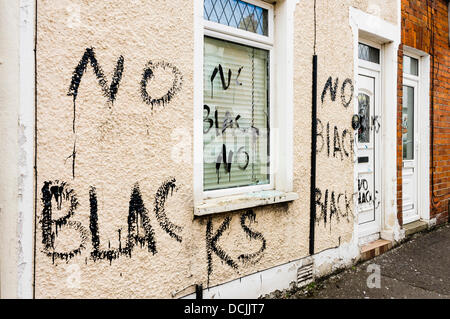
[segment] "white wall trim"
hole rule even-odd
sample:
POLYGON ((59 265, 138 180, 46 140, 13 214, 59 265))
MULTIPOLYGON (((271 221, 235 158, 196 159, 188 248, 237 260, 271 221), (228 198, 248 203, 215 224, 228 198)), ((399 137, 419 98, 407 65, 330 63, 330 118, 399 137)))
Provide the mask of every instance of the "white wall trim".
POLYGON ((395 42, 399 45, 401 34, 399 25, 395 25, 386 21, 379 17, 365 12, 350 6, 350 23, 356 26, 358 31, 361 33, 367 33, 368 40, 372 40, 381 44, 391 42, 395 42))
MULTIPOLYGON (((353 237, 349 243, 340 246, 336 248, 327 249, 312 256, 302 258, 248 275, 228 282, 204 289, 203 294, 203 299, 254 299, 277 290, 281 290, 288 289, 293 283, 297 284, 297 274, 299 269, 306 265, 313 264, 313 276, 316 278, 346 267, 353 265, 360 255, 357 238, 353 237)), ((195 299, 195 293, 179 298, 182 299, 195 299)))
MULTIPOLYGON (((292 283, 297 283, 297 271, 304 265, 311 263, 311 257, 307 257, 261 271, 213 287, 205 288, 203 291, 203 299, 254 299, 277 290, 283 290, 289 288, 292 283)), ((190 294, 179 299, 195 299, 195 294, 190 294)))
MULTIPOLYGON (((419 76, 415 78, 418 80, 419 101, 418 108, 418 136, 419 140, 417 168, 418 172, 417 183, 421 188, 417 190, 418 198, 417 208, 421 219, 427 222, 430 222, 430 195, 429 191, 430 179, 429 173, 430 157, 430 119, 429 115, 430 105, 430 55, 425 52, 404 45, 403 48, 404 55, 408 55, 418 59, 419 61, 419 76)), ((403 76, 409 77, 404 74, 403 76)))
MULTIPOLYGON (((397 143, 396 139, 397 101, 397 75, 398 65, 397 63, 398 49, 401 39, 401 24, 395 25, 384 20, 378 17, 364 12, 350 6, 349 13, 350 25, 353 33, 354 49, 354 69, 355 91, 358 92, 358 39, 363 38, 381 44, 383 49, 382 70, 381 79, 382 85, 381 136, 382 156, 381 161, 382 187, 381 185, 382 199, 382 223, 381 236, 393 238, 400 241, 401 237, 400 225, 397 220, 397 202, 396 190, 397 180, 396 176, 397 172, 396 161, 396 149, 397 143)), ((354 236, 358 236, 359 227, 355 221, 354 236)), ((357 180, 357 174, 355 169, 354 174, 354 179, 357 180)), ((358 102, 355 94, 354 104, 358 102)), ((355 181, 355 192, 357 190, 355 181)))
POLYGON ((274 128, 276 130, 275 145, 275 149, 271 152, 276 155, 274 159, 275 165, 275 189, 279 191, 290 192, 293 190, 293 131, 294 105, 294 86, 293 82, 294 70, 294 16, 295 8, 298 2, 294 0, 285 0, 276 2, 275 11, 275 64, 276 72, 275 105, 278 111, 273 113, 275 121, 274 128))
POLYGON ((194 173, 193 189, 194 197, 194 205, 201 202, 203 199, 203 106, 203 54, 204 31, 203 16, 203 1, 194 1, 194 84, 194 98, 193 112, 194 116, 193 145, 193 157, 194 163, 193 167, 194 173))
POLYGON ((17 294, 18 298, 23 298, 28 299, 33 297, 33 245, 34 205, 34 158, 35 150, 34 143, 35 121, 35 62, 34 58, 35 38, 35 1, 31 0, 20 0, 20 43, 19 56, 20 62, 19 66, 20 78, 20 101, 19 105, 18 134, 19 159, 18 166, 19 171, 18 182, 18 219, 17 223, 18 257, 17 271, 18 277, 18 289, 17 294))

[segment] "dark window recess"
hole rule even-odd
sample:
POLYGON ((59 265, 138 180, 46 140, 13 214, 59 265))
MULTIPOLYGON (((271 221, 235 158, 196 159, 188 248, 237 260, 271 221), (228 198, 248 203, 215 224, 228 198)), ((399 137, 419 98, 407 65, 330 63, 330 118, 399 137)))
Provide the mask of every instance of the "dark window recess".
POLYGON ((359 43, 358 48, 358 57, 363 60, 378 64, 380 63, 380 50, 378 49, 362 43, 359 43))

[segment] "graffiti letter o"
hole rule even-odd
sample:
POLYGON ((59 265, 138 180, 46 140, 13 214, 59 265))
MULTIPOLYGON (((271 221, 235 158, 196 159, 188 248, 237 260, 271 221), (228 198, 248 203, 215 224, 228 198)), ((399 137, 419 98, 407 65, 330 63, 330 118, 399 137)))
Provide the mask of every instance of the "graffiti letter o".
POLYGON ((341 97, 343 105, 346 109, 349 106, 353 98, 354 91, 354 87, 351 79, 347 78, 343 83, 342 85, 341 92, 341 97), (346 98, 345 89, 348 83, 349 86, 350 85, 351 94, 349 99, 347 100, 346 98))
POLYGON ((144 70, 143 75, 141 82, 141 95, 144 102, 149 105, 153 106, 158 105, 158 106, 168 104, 175 95, 182 87, 183 79, 182 75, 178 68, 169 63, 162 61, 154 63, 151 61, 149 61, 144 70), (154 77, 154 72, 156 68, 170 69, 172 70, 173 78, 174 76, 172 86, 164 96, 157 98, 153 98, 148 94, 147 89, 147 85, 150 80, 154 77))

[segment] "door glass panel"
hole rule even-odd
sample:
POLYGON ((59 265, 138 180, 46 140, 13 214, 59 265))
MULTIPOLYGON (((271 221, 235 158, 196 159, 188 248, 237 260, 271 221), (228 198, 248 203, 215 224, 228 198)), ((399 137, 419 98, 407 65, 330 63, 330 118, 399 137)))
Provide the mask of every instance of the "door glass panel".
POLYGON ((403 86, 403 97, 402 120, 402 130, 403 152, 403 160, 414 160, 414 87, 407 86, 403 86))
POLYGON ((358 48, 358 57, 363 60, 378 64, 380 63, 380 50, 378 49, 362 43, 359 43, 358 48))
POLYGON ((358 143, 370 143, 370 120, 369 122, 370 116, 370 98, 367 94, 361 93, 358 96, 358 114, 360 118, 360 126, 358 130, 358 143))
POLYGON ((404 57, 403 66, 403 70, 405 73, 413 75, 418 76, 419 72, 418 60, 416 59, 405 55, 404 57))

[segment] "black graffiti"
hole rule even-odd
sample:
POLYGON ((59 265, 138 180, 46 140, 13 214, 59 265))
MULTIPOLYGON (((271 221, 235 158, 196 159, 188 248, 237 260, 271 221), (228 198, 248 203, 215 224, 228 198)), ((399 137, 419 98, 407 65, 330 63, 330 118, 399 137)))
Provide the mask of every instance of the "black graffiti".
MULTIPOLYGON (((92 257, 94 261, 98 259, 108 259, 111 263, 113 259, 118 258, 120 251, 117 249, 100 250, 100 239, 98 223, 98 209, 96 189, 92 186, 89 192, 90 202, 90 217, 89 219, 90 223, 91 239, 93 250, 91 253, 91 257, 92 257)), ((110 242, 108 246, 110 247, 110 242)))
POLYGON ((344 129, 342 132, 342 149, 346 157, 350 157, 351 154, 353 154, 353 141, 352 134, 348 131, 350 130, 344 129), (350 151, 347 151, 347 148, 346 150, 344 142, 348 134, 349 137, 350 151))
POLYGON ((73 97, 74 101, 76 100, 81 80, 86 70, 88 64, 89 62, 94 71, 96 77, 105 97, 107 98, 109 102, 114 103, 119 87, 121 81, 124 68, 124 60, 123 55, 119 57, 112 79, 111 84, 108 86, 104 73, 97 60, 95 56, 94 48, 86 48, 84 55, 75 69, 73 73, 72 80, 70 86, 68 95, 73 97))
POLYGON ((110 263, 122 255, 130 257, 135 245, 138 244, 142 248, 147 244, 148 251, 153 254, 157 253, 153 230, 150 224, 150 220, 148 216, 148 212, 144 205, 138 184, 134 184, 130 198, 128 220, 128 235, 125 247, 122 247, 121 240, 121 230, 118 230, 119 236, 119 248, 110 249, 110 242, 107 250, 100 250, 100 239, 98 227, 98 215, 96 189, 91 186, 90 195, 90 207, 91 211, 90 216, 90 227, 92 238, 93 251, 91 252, 91 256, 94 261, 98 260, 107 259, 110 263), (139 229, 140 225, 143 229, 143 235, 140 234, 139 229))
MULTIPOLYGON (((230 217, 226 217, 213 236, 212 218, 210 217, 207 222, 206 231, 206 244, 207 262, 208 284, 209 286, 210 276, 213 271, 213 267, 212 258, 213 254, 217 255, 219 259, 233 269, 238 271, 239 267, 235 260, 231 257, 220 247, 217 244, 220 238, 227 229, 229 229, 232 218, 230 217)), ((261 241, 261 247, 257 252, 239 255, 237 258, 244 266, 249 263, 254 264, 258 262, 262 257, 267 245, 266 240, 262 234, 253 230, 249 227, 251 224, 256 221, 256 215, 251 209, 241 215, 240 220, 240 224, 243 230, 250 239, 261 241), (245 222, 249 220, 249 226, 245 222)))
POLYGON ((324 193, 318 188, 316 188, 316 195, 315 193, 316 205, 318 206, 320 214, 316 221, 318 223, 323 220, 325 226, 329 221, 330 225, 333 216, 339 221, 341 217, 346 217, 348 222, 349 218, 348 218, 352 213, 351 204, 352 196, 348 196, 346 192, 342 193, 342 192, 331 191, 327 188, 324 193))
POLYGON ((45 182, 43 188, 41 189, 42 193, 42 201, 43 207, 41 225, 42 223, 42 242, 46 251, 54 247, 54 242, 55 232, 53 232, 53 224, 56 224, 56 233, 62 226, 66 224, 68 219, 73 215, 78 205, 78 201, 76 195, 73 190, 68 190, 65 182, 55 181, 57 182, 45 182), (69 200, 69 208, 66 215, 56 220, 52 218, 53 213, 52 208, 53 208, 52 201, 53 197, 55 200, 57 205, 56 209, 61 211, 63 199, 66 201, 69 200))
MULTIPOLYGON (((347 108, 350 104, 353 98, 354 91, 354 87, 351 79, 348 78, 343 81, 341 88, 341 101, 344 107, 347 108), (350 94, 348 98, 347 95, 346 89, 348 85, 350 88, 350 94)), ((329 90, 330 92, 331 101, 334 102, 336 101, 336 97, 337 91, 339 84, 339 78, 336 78, 333 85, 333 80, 331 76, 330 76, 325 84, 324 88, 321 95, 321 101, 323 105, 324 101, 326 95, 329 90)))
MULTIPOLYGON (((116 98, 123 75, 124 67, 124 57, 120 56, 115 67, 111 82, 108 86, 104 73, 95 56, 94 48, 91 47, 86 49, 81 59, 75 69, 73 73, 68 95, 73 97, 73 120, 72 129, 75 136, 74 144, 72 154, 66 158, 72 158, 72 175, 75 180, 75 173, 77 152, 76 141, 76 131, 77 105, 76 103, 82 78, 89 64, 92 68, 104 95, 110 104, 109 107, 113 104, 116 98)), ((141 95, 144 102, 152 107, 168 104, 182 87, 183 81, 183 77, 178 68, 171 64, 164 61, 153 62, 151 60, 145 67, 142 77, 141 84, 141 95), (172 86, 164 96, 157 98, 151 97, 147 91, 147 83, 154 78, 154 71, 159 68, 171 70, 174 78, 172 86)))
POLYGON ((233 156, 233 152, 234 151, 230 150, 227 158, 227 151, 226 146, 224 143, 222 146, 222 150, 219 154, 216 161, 216 168, 217 182, 219 185, 220 181, 220 167, 222 163, 223 162, 225 170, 225 173, 229 175, 229 182, 231 179, 231 169, 233 156))
MULTIPOLYGON (((103 94, 112 105, 114 103, 119 87, 121 81, 124 68, 124 59, 121 55, 118 60, 112 77, 111 84, 108 86, 104 73, 97 60, 95 55, 94 48, 91 47, 86 49, 81 59, 75 69, 73 73, 68 95, 73 97, 73 133, 76 134, 76 102, 81 81, 89 63, 93 69, 94 73, 103 92, 103 94)), ((76 155, 77 154, 76 147, 76 138, 75 138, 73 150, 72 154, 68 158, 72 157, 72 173, 74 179, 75 177, 76 155)))
POLYGON ((343 159, 343 154, 342 152, 340 138, 337 127, 335 125, 334 130, 334 144, 333 153, 333 157, 336 157, 336 153, 339 152, 342 161, 343 159))
POLYGON ((150 219, 148 215, 148 211, 145 206, 142 197, 139 187, 139 183, 136 183, 133 188, 132 193, 130 197, 129 207, 128 224, 128 236, 129 254, 131 254, 132 247, 134 247, 134 244, 138 244, 142 247, 147 246, 148 251, 154 254, 157 252, 154 232, 150 224, 150 219), (144 230, 144 235, 139 234, 139 227, 140 223, 144 230))
POLYGON ((352 81, 352 80, 347 78, 344 81, 341 88, 341 98, 343 106, 346 108, 349 106, 352 101, 354 92, 354 87, 352 81), (346 95, 346 86, 349 85, 350 85, 350 96, 347 100, 346 95))
POLYGON ((229 128, 233 128, 235 124, 238 129, 239 127, 238 120, 239 120, 241 116, 239 115, 237 115, 234 119, 232 116, 230 112, 228 111, 226 111, 225 116, 223 121, 222 130, 222 134, 224 134, 228 127, 229 128))
POLYGON ((233 269, 237 269, 239 267, 236 263, 221 247, 217 245, 219 238, 223 235, 224 231, 228 229, 231 221, 231 217, 226 217, 225 219, 214 235, 213 236, 213 231, 212 218, 209 218, 207 222, 206 233, 206 244, 207 260, 208 282, 209 286, 209 278, 213 271, 212 256, 213 253, 217 255, 220 259, 233 269))
POLYGON ((257 252, 248 254, 241 254, 238 259, 244 262, 257 262, 261 257, 266 248, 266 241, 262 234, 258 232, 252 231, 246 224, 246 220, 249 220, 250 224, 256 221, 256 216, 252 209, 241 215, 241 226, 246 234, 247 234, 249 238, 261 241, 261 248, 257 252))
POLYGON ((156 62, 149 61, 144 69, 141 82, 141 95, 143 100, 147 105, 151 105, 152 109, 155 105, 160 106, 162 105, 163 107, 170 102, 175 95, 181 90, 183 83, 183 77, 181 73, 178 68, 170 63, 164 61, 160 61, 156 62), (154 98, 149 95, 147 91, 147 85, 149 81, 153 79, 154 75, 154 71, 159 68, 165 69, 169 69, 172 71, 173 79, 172 86, 164 96, 158 98, 154 98))
POLYGON ((204 116, 203 121, 209 124, 209 126, 205 132, 205 127, 202 133, 207 134, 213 126, 215 126, 216 132, 216 136, 218 136, 225 133, 227 129, 232 129, 235 127, 242 133, 246 133, 247 129, 240 128, 238 121, 242 116, 238 114, 237 116, 233 117, 230 111, 226 111, 225 114, 224 119, 222 123, 222 128, 219 127, 218 112, 217 108, 215 109, 214 116, 214 120, 209 118, 211 111, 210 107, 205 104, 203 108, 206 112, 206 116, 204 116))
POLYGON ((86 244, 88 236, 87 232, 79 222, 70 221, 69 219, 74 215, 78 205, 78 201, 77 196, 74 191, 65 182, 55 181, 45 182, 41 190, 42 194, 42 202, 43 208, 42 213, 42 217, 40 222, 42 227, 42 243, 44 247, 43 251, 48 256, 52 258, 53 262, 57 259, 69 260, 77 255, 81 254, 81 251, 86 248, 86 244), (55 239, 58 234, 58 230, 62 228, 63 226, 77 231, 80 235, 80 244, 77 248, 67 252, 61 252, 55 251, 55 239), (53 219, 53 209, 60 211, 66 202, 68 203, 69 207, 65 215, 57 219, 53 219), (56 203, 56 207, 54 207, 52 203, 53 197, 56 203))
POLYGON ((245 151, 245 147, 243 145, 238 151, 236 154, 237 159, 239 159, 241 154, 245 155, 246 160, 245 158, 244 164, 240 163, 238 165, 239 169, 244 170, 248 167, 250 158, 248 152, 245 151))
POLYGON ((369 189, 368 188, 368 183, 366 179, 358 179, 358 202, 359 204, 370 203, 372 200, 372 195, 369 189))
MULTIPOLYGON (((239 114, 234 118, 229 111, 226 111, 222 125, 222 130, 219 129, 218 111, 216 107, 214 114, 214 120, 210 119, 209 116, 211 111, 209 105, 204 105, 204 109, 207 113, 203 120, 208 123, 209 127, 203 130, 206 135, 215 124, 216 136, 218 136, 225 133, 228 128, 233 129, 235 125, 238 130, 239 126, 238 120, 242 117, 239 114)), ((227 153, 225 144, 223 144, 222 149, 216 159, 216 167, 217 183, 220 184, 220 168, 223 162, 224 165, 225 173, 229 175, 229 182, 231 179, 231 169, 234 152, 231 150, 227 153)), ((230 85, 232 74, 231 68, 228 71, 228 79, 226 82, 223 69, 220 63, 217 68, 215 67, 210 79, 211 83, 211 98, 213 98, 214 84, 214 80, 218 72, 220 76, 223 90, 227 90, 230 85)), ((244 165, 240 164, 238 166, 241 170, 245 170, 249 163, 249 155, 242 146, 237 153, 238 154, 242 153, 246 155, 246 162, 244 165)), ((238 80, 243 68, 243 66, 238 69, 236 80, 236 84, 243 85, 238 80)), ((245 133, 246 129, 241 131, 245 133)))
POLYGON ((208 133, 213 126, 214 124, 214 120, 210 119, 209 116, 211 111, 209 106, 205 104, 204 107, 204 111, 208 112, 207 113, 203 120, 203 121, 208 123, 209 125, 205 132, 205 128, 203 129, 203 133, 206 134, 208 133))
POLYGON ((220 184, 220 168, 223 162, 224 166, 225 174, 228 174, 229 180, 230 182, 231 178, 231 170, 233 162, 233 154, 236 159, 240 159, 242 155, 246 156, 244 162, 238 163, 238 168, 245 171, 249 164, 250 157, 247 151, 245 151, 245 147, 240 147, 236 154, 231 150, 227 153, 227 149, 225 144, 222 145, 222 150, 219 154, 216 160, 216 167, 217 183, 220 184))
POLYGON ((236 77, 236 84, 240 86, 242 86, 242 82, 238 82, 240 81, 238 80, 242 70, 244 67, 245 66, 241 66, 238 70, 238 73, 236 77))
MULTIPOLYGON (((212 74, 210 78, 211 86, 211 97, 213 100, 214 80, 218 72, 220 73, 220 77, 222 85, 223 90, 227 90, 229 88, 231 80, 232 74, 232 72, 230 68, 228 71, 228 81, 226 82, 222 66, 219 63, 218 67, 215 67, 212 74)), ((240 72, 242 68, 241 68, 238 73, 238 75, 236 79, 237 82, 240 72)))
POLYGON ((182 232, 182 227, 176 225, 171 222, 166 215, 165 208, 165 204, 168 198, 170 191, 171 197, 173 194, 173 190, 176 189, 176 178, 171 178, 163 183, 158 190, 156 194, 155 199, 154 211, 157 219, 162 229, 171 237, 175 239, 181 243, 183 238, 176 232, 182 232))
MULTIPOLYGON (((44 251, 49 257, 68 260, 81 253, 81 250, 86 248, 86 243, 89 236, 88 232, 79 222, 68 220, 74 215, 78 205, 78 200, 74 191, 64 182, 54 181, 56 182, 45 182, 42 191, 42 202, 43 206, 41 223, 42 227, 42 242, 44 246, 44 251), (59 229, 64 226, 74 229, 80 233, 81 242, 78 248, 68 252, 55 252, 54 245, 59 229), (56 209, 61 210, 64 203, 69 202, 69 208, 66 214, 58 219, 52 219, 52 198, 56 203, 56 209)), ((108 242, 108 249, 101 249, 101 239, 99 229, 99 218, 97 192, 96 187, 91 187, 89 191, 89 204, 90 208, 89 223, 90 236, 92 245, 91 257, 94 261, 106 259, 110 262, 124 255, 131 258, 132 252, 137 244, 142 248, 147 247, 148 253, 157 254, 155 236, 148 212, 145 206, 138 182, 132 188, 130 198, 127 222, 128 226, 128 234, 124 247, 122 244, 121 229, 118 229, 118 248, 111 248, 111 242, 108 242)), ((174 225, 167 217, 165 211, 165 204, 169 195, 176 187, 175 178, 170 178, 161 185, 156 194, 154 212, 161 228, 179 242, 183 241, 181 235, 176 232, 182 232, 182 227, 174 225)))
POLYGON ((345 158, 350 158, 351 160, 354 151, 353 144, 354 142, 352 134, 346 129, 340 131, 337 126, 333 126, 333 144, 331 147, 330 124, 328 121, 325 128, 327 132, 324 132, 324 126, 321 120, 317 118, 317 135, 318 139, 317 148, 317 153, 322 153, 326 144, 326 148, 327 156, 335 158, 337 157, 341 159, 341 162, 345 158))
MULTIPOLYGON (((217 136, 225 133, 227 129, 232 129, 236 128, 239 133, 245 134, 251 132, 253 140, 259 136, 259 130, 253 127, 246 129, 240 127, 238 121, 241 117, 239 114, 235 117, 228 111, 226 111, 222 124, 222 128, 219 127, 218 110, 216 109, 214 113, 214 120, 209 118, 211 111, 210 107, 205 104, 204 107, 204 111, 206 111, 206 115, 203 119, 204 123, 208 123, 209 127, 203 129, 204 134, 208 133, 213 126, 215 126, 217 136)), ((250 157, 244 146, 240 147, 236 153, 231 150, 227 153, 227 147, 224 143, 221 150, 216 159, 216 167, 217 183, 220 184, 220 169, 223 163, 224 165, 225 174, 229 174, 229 182, 231 179, 231 169, 233 162, 233 156, 235 157, 237 162, 241 158, 241 154, 245 156, 245 161, 238 164, 239 169, 244 170, 248 167, 250 161, 250 157)), ((236 130, 232 132, 235 134, 236 130)))
POLYGON ((337 77, 336 79, 333 87, 332 77, 330 76, 327 81, 325 85, 321 96, 321 99, 322 105, 327 92, 329 89, 331 96, 331 101, 335 102, 334 101, 336 100, 336 96, 339 79, 337 77))

